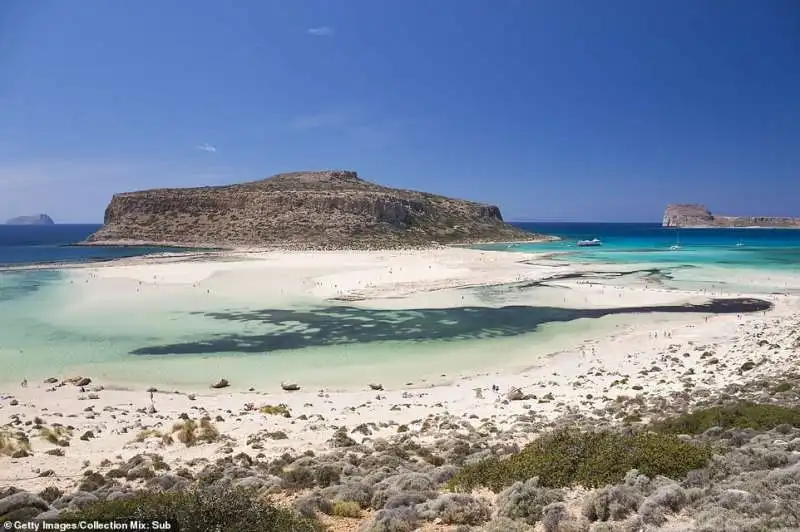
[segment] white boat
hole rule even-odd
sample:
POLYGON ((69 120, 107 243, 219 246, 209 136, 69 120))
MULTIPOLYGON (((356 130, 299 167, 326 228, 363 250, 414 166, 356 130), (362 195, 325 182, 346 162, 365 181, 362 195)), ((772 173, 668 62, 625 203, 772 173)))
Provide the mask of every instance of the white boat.
POLYGON ((676 243, 668 248, 673 251, 682 249, 680 245, 679 235, 679 231, 676 230, 676 243))
POLYGON ((741 240, 736 243, 737 248, 738 247, 740 247, 745 245, 743 241, 741 240))
POLYGON ((581 247, 593 247, 600 246, 603 244, 602 243, 599 239, 595 238, 591 240, 581 240, 576 243, 576 246, 581 247))

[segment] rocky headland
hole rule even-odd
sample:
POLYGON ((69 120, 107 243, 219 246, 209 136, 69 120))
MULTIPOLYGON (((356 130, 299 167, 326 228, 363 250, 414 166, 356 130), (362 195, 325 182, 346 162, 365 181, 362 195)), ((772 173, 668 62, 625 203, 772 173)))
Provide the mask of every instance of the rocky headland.
POLYGON ((691 228, 728 228, 732 227, 745 228, 757 227, 762 228, 800 228, 800 218, 782 217, 748 216, 733 216, 713 215, 705 206, 698 204, 669 204, 666 208, 662 223, 662 227, 691 228))
POLYGON ((381 249, 501 241, 535 241, 549 238, 522 230, 505 223, 497 206, 455 199, 417 191, 389 188, 362 179, 353 171, 312 171, 279 174, 259 181, 223 186, 192 188, 159 189, 116 194, 105 211, 104 226, 87 240, 87 244, 118 245, 143 244, 191 247, 313 249, 381 249))
POLYGON ((9 219, 6 223, 6 225, 54 225, 55 223, 52 218, 45 214, 37 214, 33 215, 21 216, 9 219))

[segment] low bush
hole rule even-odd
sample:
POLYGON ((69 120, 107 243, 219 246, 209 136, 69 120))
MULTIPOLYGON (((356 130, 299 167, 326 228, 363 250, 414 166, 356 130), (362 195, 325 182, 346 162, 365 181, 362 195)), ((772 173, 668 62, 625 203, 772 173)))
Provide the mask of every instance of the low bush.
POLYGON ((559 490, 542 487, 538 478, 534 477, 523 482, 521 481, 516 482, 500 494, 497 499, 497 516, 511 519, 520 520, 534 526, 542 518, 544 507, 563 500, 563 493, 559 490))
POLYGON ((18 432, 14 433, 4 430, 0 432, 0 455, 12 456, 16 453, 23 451, 27 453, 31 451, 30 442, 23 432, 18 432))
POLYGON ((374 514, 370 520, 365 523, 359 530, 359 532, 411 532, 417 528, 418 517, 416 513, 413 509, 406 507, 400 508, 380 510, 374 514))
POLYGON ((211 443, 220 439, 220 433, 207 417, 200 418, 199 424, 193 420, 189 419, 176 423, 173 427, 173 433, 176 439, 187 446, 192 446, 202 442, 211 443))
POLYGON ((485 501, 466 494, 457 494, 450 493, 442 495, 436 499, 419 504, 415 509, 421 518, 432 521, 439 519, 443 524, 458 525, 477 525, 489 520, 491 512, 489 505, 485 501))
POLYGON ((138 492, 133 498, 98 501, 79 509, 66 512, 59 518, 63 522, 92 521, 107 521, 120 519, 173 520, 182 532, 205 532, 212 529, 221 532, 314 532, 323 530, 322 524, 312 518, 302 517, 290 510, 277 507, 258 498, 254 492, 240 489, 215 489, 175 492, 138 492))
POLYGON ((333 503, 332 515, 340 517, 355 518, 361 517, 361 508, 358 502, 351 501, 337 501, 333 503))
POLYGON ((724 429, 735 428, 750 428, 758 430, 769 430, 785 423, 800 428, 800 409, 768 404, 759 404, 743 401, 732 404, 701 409, 654 424, 652 428, 660 432, 672 434, 700 434, 713 427, 720 427, 724 429))
POLYGON ((280 404, 276 405, 265 405, 259 408, 259 412, 266 415, 277 415, 289 418, 291 417, 291 412, 286 404, 280 404))
POLYGON ((589 487, 599 487, 620 482, 629 470, 635 469, 650 477, 661 475, 672 478, 682 478, 689 471, 703 467, 712 455, 710 448, 681 441, 676 436, 643 432, 624 434, 608 430, 595 432, 564 429, 543 436, 527 445, 522 451, 504 459, 492 457, 464 467, 447 484, 448 488, 455 491, 470 491, 480 486, 486 487, 496 492, 515 482, 537 477, 542 487, 557 488, 578 485, 589 487))

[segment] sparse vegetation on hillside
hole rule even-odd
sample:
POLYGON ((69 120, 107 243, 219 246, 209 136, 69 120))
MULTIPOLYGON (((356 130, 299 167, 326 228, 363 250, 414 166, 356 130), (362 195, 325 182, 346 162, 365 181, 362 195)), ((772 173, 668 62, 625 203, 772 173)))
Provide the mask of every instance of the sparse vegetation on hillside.
POLYGON ((175 521, 182 532, 205 532, 211 530, 222 532, 316 532, 324 529, 314 518, 302 517, 290 510, 275 506, 258 497, 254 492, 242 489, 222 489, 208 488, 203 490, 191 490, 179 492, 139 492, 129 499, 106 500, 94 502, 80 509, 70 511, 62 517, 61 521, 107 521, 120 519, 167 520, 175 521))
POLYGON ((624 434, 608 430, 600 431, 581 431, 565 429, 546 434, 526 446, 522 451, 507 458, 488 458, 475 464, 466 466, 449 481, 448 488, 459 491, 470 491, 481 486, 498 491, 515 482, 537 477, 541 486, 549 488, 559 488, 577 485, 588 487, 597 487, 620 482, 629 470, 636 469, 648 476, 662 475, 672 478, 682 478, 689 471, 703 467, 712 455, 710 448, 685 442, 674 436, 644 432, 624 434))
POLYGON ((653 425, 654 429, 662 432, 676 434, 700 434, 713 427, 719 427, 723 429, 736 428, 750 428, 758 430, 768 430, 784 424, 800 427, 800 408, 795 408, 769 404, 758 404, 744 401, 728 405, 699 409, 689 413, 674 417, 653 425))

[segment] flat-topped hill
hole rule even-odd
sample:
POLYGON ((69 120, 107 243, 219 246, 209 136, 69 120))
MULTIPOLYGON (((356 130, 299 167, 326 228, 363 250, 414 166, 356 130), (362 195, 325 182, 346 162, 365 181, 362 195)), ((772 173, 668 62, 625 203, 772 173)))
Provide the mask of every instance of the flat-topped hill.
POLYGON ((159 189, 115 194, 105 212, 104 226, 86 241, 92 244, 141 244, 210 247, 268 247, 322 249, 370 249, 425 246, 433 243, 458 244, 493 241, 529 241, 547 238, 514 227, 504 222, 497 206, 449 198, 422 192, 385 187, 362 179, 353 171, 310 171, 279 174, 259 181, 214 187, 159 189))
POLYGON ((753 227, 776 228, 800 228, 800 218, 752 216, 725 216, 712 214, 705 206, 697 204, 671 204, 666 207, 662 223, 665 227, 701 228, 728 227, 753 227))

